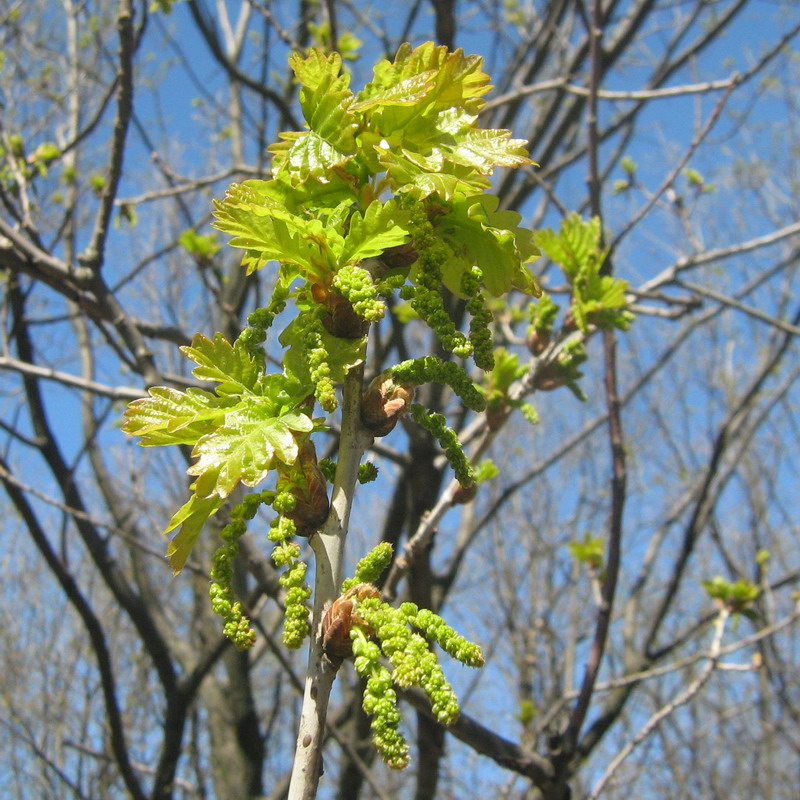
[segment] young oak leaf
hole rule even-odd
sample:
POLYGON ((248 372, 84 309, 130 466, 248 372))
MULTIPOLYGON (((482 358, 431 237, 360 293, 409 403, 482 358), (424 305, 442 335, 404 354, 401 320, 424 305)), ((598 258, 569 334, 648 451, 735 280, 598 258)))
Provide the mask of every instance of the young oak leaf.
MULTIPOLYGON (((305 330, 309 320, 300 314, 280 334, 279 341, 285 349, 283 363, 285 373, 300 385, 305 386, 314 385, 311 378, 309 357, 305 335, 305 330)), ((348 371, 363 362, 367 340, 365 336, 351 339, 334 336, 324 329, 318 331, 323 348, 327 354, 326 362, 329 369, 329 379, 340 384, 348 371)))
POLYGON ((341 74, 342 60, 341 56, 337 51, 326 55, 320 48, 311 48, 305 56, 295 53, 289 56, 288 63, 293 71, 298 82, 305 88, 313 92, 322 87, 332 88, 341 91, 347 90, 349 83, 349 74, 341 74))
POLYGON ((409 236, 403 224, 408 215, 399 208, 394 200, 389 200, 385 204, 378 201, 372 202, 365 210, 363 216, 359 213, 354 213, 350 219, 348 232, 344 242, 339 265, 357 264, 366 258, 377 256, 389 248, 405 243, 409 236))
POLYGON ((511 138, 511 132, 503 129, 483 129, 476 127, 477 115, 467 113, 462 108, 448 108, 438 112, 432 117, 426 116, 417 118, 405 126, 398 141, 407 157, 420 166, 425 166, 431 171, 441 171, 446 162, 472 168, 482 175, 491 175, 496 166, 516 167, 534 163, 529 157, 525 140, 511 138))
POLYGON ((499 129, 478 129, 472 128, 459 132, 454 138, 454 144, 446 149, 446 158, 451 162, 472 167, 482 174, 490 176, 496 166, 516 167, 535 163, 529 158, 525 140, 510 138, 511 131, 499 129))
POLYGON ((189 555, 207 520, 217 512, 225 499, 215 494, 208 497, 202 497, 194 493, 191 498, 175 513, 165 529, 163 534, 167 534, 180 525, 180 530, 169 542, 166 554, 174 575, 178 574, 184 567, 189 555))
POLYGON ((290 179, 301 183, 313 178, 322 183, 328 183, 331 175, 335 175, 336 168, 340 168, 352 159, 352 154, 344 152, 315 131, 298 134, 290 133, 281 135, 284 141, 269 148, 273 156, 273 168, 277 172, 289 173, 290 179))
POLYGON ((231 399, 218 397, 201 389, 191 388, 184 392, 173 388, 156 386, 149 389, 149 396, 130 403, 125 412, 125 423, 122 428, 123 432, 140 437, 140 445, 151 446, 174 444, 192 445, 219 425, 220 420, 235 402, 231 399))
POLYGON ((557 234, 552 228, 543 229, 535 234, 535 241, 545 255, 562 267, 568 279, 574 280, 582 268, 586 266, 591 257, 599 258, 600 263, 605 258, 605 252, 601 252, 601 239, 602 233, 600 219, 596 217, 586 222, 576 213, 572 213, 562 221, 560 229, 557 234))
POLYGON ((198 366, 191 371, 198 380, 217 382, 216 393, 221 396, 230 395, 242 395, 258 393, 258 384, 262 371, 259 363, 241 342, 232 344, 220 333, 215 334, 213 340, 198 332, 192 340, 192 345, 181 347, 181 351, 198 366))
POLYGON ((248 274, 262 267, 271 260, 295 266, 310 280, 322 281, 327 272, 333 271, 336 261, 334 249, 340 248, 343 237, 335 230, 325 225, 321 220, 294 214, 250 187, 242 184, 233 184, 228 190, 223 201, 215 201, 215 227, 233 236, 230 245, 252 251, 258 256, 248 264, 248 274))
POLYGON ((359 123, 357 117, 349 110, 354 97, 348 87, 349 75, 341 75, 341 58, 337 52, 328 56, 317 49, 311 49, 305 58, 295 54, 290 57, 289 63, 302 87, 299 93, 299 100, 309 131, 304 133, 294 132, 281 134, 282 141, 268 148, 273 154, 273 173, 287 172, 292 182, 301 184, 312 178, 325 184, 333 174, 353 157, 357 150, 355 135, 359 123))
POLYGON ((519 227, 520 215, 512 211, 497 211, 499 200, 496 196, 485 194, 477 197, 458 195, 452 203, 444 205, 447 212, 434 220, 435 227, 450 245, 455 255, 442 269, 443 280, 450 290, 458 295, 463 272, 475 265, 483 272, 483 283, 491 294, 499 297, 513 287, 537 297, 541 290, 525 264, 535 259, 539 254, 529 230, 519 227))
POLYGON ((476 113, 485 105, 482 96, 491 88, 488 75, 482 71, 482 57, 466 54, 460 49, 451 53, 446 46, 438 46, 429 41, 413 49, 407 42, 401 45, 393 62, 384 61, 375 66, 373 79, 357 97, 354 109, 363 109, 370 126, 379 131, 385 136, 406 128, 409 122, 421 116, 431 115, 445 108, 460 107, 471 113, 476 113), (396 102, 402 86, 413 100, 412 104, 396 102), (385 98, 391 102, 383 103, 380 98, 385 98))
POLYGON ((351 105, 351 110, 355 112, 365 112, 376 107, 401 106, 410 106, 420 102, 428 93, 434 85, 435 70, 429 70, 382 86, 375 80, 366 87, 358 96, 357 100, 351 105))
POLYGON ((313 422, 307 415, 292 411, 274 417, 273 403, 259 402, 254 398, 225 415, 224 424, 198 441, 191 454, 199 460, 187 470, 188 474, 196 476, 195 491, 202 497, 216 495, 225 499, 240 482, 252 487, 264 480, 277 461, 292 465, 297 458, 298 446, 295 433, 309 433, 313 428, 313 422))
POLYGON ((379 147, 377 150, 379 162, 388 175, 392 188, 399 192, 406 192, 420 200, 435 194, 445 200, 453 200, 457 194, 475 195, 490 187, 490 182, 486 177, 472 168, 446 161, 439 152, 425 157, 402 148, 379 147))

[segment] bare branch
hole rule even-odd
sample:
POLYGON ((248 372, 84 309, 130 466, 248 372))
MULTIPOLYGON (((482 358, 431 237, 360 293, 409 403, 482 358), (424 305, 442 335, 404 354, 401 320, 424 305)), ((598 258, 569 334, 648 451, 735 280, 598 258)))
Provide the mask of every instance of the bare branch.
POLYGON ((620 751, 608 765, 588 796, 588 800, 595 800, 602 792, 617 770, 628 756, 655 730, 662 721, 691 700, 702 688, 708 680, 718 665, 722 636, 729 613, 723 608, 720 612, 714 625, 714 635, 706 657, 707 663, 696 679, 692 682, 670 702, 654 713, 639 731, 620 751))

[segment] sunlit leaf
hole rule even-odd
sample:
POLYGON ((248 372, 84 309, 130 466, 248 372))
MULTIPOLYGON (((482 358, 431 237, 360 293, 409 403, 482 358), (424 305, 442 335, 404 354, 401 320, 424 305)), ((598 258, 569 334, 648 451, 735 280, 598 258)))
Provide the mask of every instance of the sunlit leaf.
POLYGON ((547 256, 562 267, 567 275, 574 278, 592 255, 599 252, 602 232, 599 218, 593 218, 586 223, 576 212, 564 219, 557 234, 553 229, 548 228, 537 232, 534 236, 536 243, 547 256))
POLYGON ((264 480, 275 464, 276 459, 287 464, 295 463, 298 447, 293 431, 310 431, 313 426, 312 421, 303 415, 294 414, 281 417, 271 416, 269 405, 253 400, 226 415, 224 425, 198 441, 192 453, 199 460, 186 471, 190 474, 197 476, 196 491, 203 496, 215 494, 226 498, 240 481, 248 486, 254 486, 264 480))
POLYGON ((140 445, 145 446, 176 444, 193 445, 197 440, 211 431, 235 401, 221 398, 199 389, 192 388, 184 392, 168 387, 151 387, 148 397, 131 402, 124 413, 126 421, 122 429, 126 433, 140 437, 140 445))
POLYGON ((239 395, 251 393, 256 389, 261 370, 261 366, 247 349, 239 342, 232 346, 221 333, 217 333, 212 340, 199 333, 194 336, 191 346, 180 347, 183 353, 199 365, 191 373, 200 380, 217 382, 216 392, 220 395, 239 395))
POLYGON ((400 211, 395 201, 391 200, 385 203, 375 201, 369 205, 363 215, 356 213, 350 218, 349 227, 340 258, 340 265, 349 264, 356 264, 366 258, 380 255, 386 249, 405 243, 409 237, 406 229, 400 224, 407 215, 400 211))
POLYGON ((215 221, 214 226, 234 237, 229 243, 233 246, 259 252, 259 261, 249 271, 259 267, 272 260, 296 265, 310 278, 322 278, 328 270, 332 271, 335 263, 335 257, 330 246, 341 246, 342 236, 334 230, 325 227, 320 220, 293 214, 277 203, 264 198, 250 187, 235 183, 229 189, 223 201, 216 201, 215 221))
POLYGON ((482 270, 484 284, 490 293, 498 297, 514 286, 535 295, 540 292, 524 264, 539 255, 528 230, 518 227, 521 217, 513 211, 496 211, 498 200, 493 194, 467 197, 460 196, 447 206, 448 212, 435 220, 436 228, 450 245, 455 257, 443 267, 443 280, 450 290, 459 294, 462 273, 476 264, 482 270))
POLYGON ((225 499, 215 495, 208 497, 203 497, 193 494, 189 501, 182 506, 171 519, 164 532, 166 534, 181 525, 181 530, 170 540, 167 550, 167 556, 174 574, 178 574, 183 568, 193 547, 207 520, 218 511, 225 499))

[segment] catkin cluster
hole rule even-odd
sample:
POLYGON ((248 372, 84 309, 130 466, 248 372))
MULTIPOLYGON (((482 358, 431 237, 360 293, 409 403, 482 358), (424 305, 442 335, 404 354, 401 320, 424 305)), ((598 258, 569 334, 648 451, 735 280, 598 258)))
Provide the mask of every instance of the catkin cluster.
POLYGON ((279 284, 274 290, 269 304, 265 307, 258 308, 247 316, 248 327, 244 328, 238 336, 238 340, 244 343, 248 350, 255 354, 266 339, 268 330, 271 326, 275 317, 285 309, 289 291, 279 284))
POLYGON ((312 592, 305 579, 307 566, 300 558, 301 554, 300 546, 290 540, 297 530, 294 521, 283 515, 292 512, 297 500, 286 490, 276 496, 273 502, 273 508, 281 515, 272 520, 268 537, 275 545, 272 555, 273 562, 280 568, 287 568, 278 580, 287 590, 285 601, 285 614, 283 640, 288 648, 298 649, 309 632, 309 623, 307 602, 312 592))
POLYGON ((415 285, 404 285, 400 291, 400 297, 409 302, 416 313, 434 331, 446 350, 464 358, 472 354, 472 346, 468 338, 461 332, 457 330, 452 319, 445 309, 441 290, 442 280, 442 266, 453 258, 453 251, 436 233, 427 215, 423 204, 406 200, 405 205, 410 214, 409 226, 411 231, 413 244, 418 256, 414 270, 415 285))
POLYGON ((447 460, 454 472, 457 480, 463 487, 469 489, 476 483, 474 471, 455 431, 447 425, 445 417, 437 413, 429 413, 425 407, 419 404, 412 404, 409 410, 414 421, 434 436, 439 443, 447 460))
POLYGON ((356 670, 367 679, 362 704, 365 711, 373 717, 371 724, 376 747, 389 766, 402 769, 408 763, 408 747, 398 728, 400 718, 394 686, 405 689, 420 685, 430 699, 433 713, 442 724, 452 724, 460 714, 457 698, 425 636, 439 644, 446 653, 472 667, 483 666, 483 654, 478 646, 469 642, 430 610, 420 610, 414 603, 404 603, 397 609, 375 597, 367 597, 358 603, 357 612, 360 624, 354 625, 350 633, 356 670), (388 659, 392 669, 388 670, 380 661, 381 655, 388 659), (367 633, 372 633, 379 644, 369 640, 367 633))
POLYGON ((494 358, 492 336, 490 326, 493 320, 492 313, 488 308, 483 294, 481 290, 482 272, 476 265, 464 273, 461 280, 461 291, 467 299, 466 309, 470 316, 469 338, 473 351, 473 357, 477 366, 485 371, 491 370, 494 366, 494 358))
POLYGON ((303 334, 303 345, 308 361, 311 382, 314 386, 314 394, 321 407, 328 412, 334 411, 337 406, 337 401, 334 383, 331 378, 330 357, 323 336, 324 328, 318 316, 314 315, 309 315, 303 334))
POLYGON ((231 512, 231 522, 224 526, 220 533, 223 543, 215 552, 210 576, 211 580, 209 591, 213 610, 224 619, 224 634, 240 649, 247 649, 252 646, 255 640, 255 633, 243 609, 241 602, 236 600, 233 585, 233 564, 239 550, 239 540, 246 531, 248 521, 254 517, 259 507, 265 500, 265 496, 259 492, 247 496, 231 512))
POLYGON ((399 730, 400 717, 395 686, 404 690, 419 685, 428 695, 436 718, 444 724, 452 724, 459 715, 458 701, 429 643, 435 642, 447 653, 468 666, 478 667, 484 664, 481 648, 465 639, 433 612, 406 601, 398 609, 381 600, 373 584, 388 566, 392 557, 392 546, 383 541, 357 564, 354 576, 344 581, 338 602, 349 603, 346 631, 352 642, 352 653, 356 670, 366 680, 362 704, 364 711, 372 717, 373 742, 384 760, 392 768, 403 769, 408 763, 408 745, 399 730), (388 659, 391 670, 382 663, 382 658, 388 659))
POLYGON ((478 387, 474 384, 465 370, 456 363, 443 361, 435 356, 426 356, 420 358, 407 360, 391 368, 391 372, 396 382, 419 385, 429 382, 436 382, 448 385, 459 397, 467 408, 476 411, 481 411, 485 409, 485 397, 478 387))
POLYGON ((385 304, 380 298, 376 287, 369 272, 364 268, 353 265, 348 265, 339 269, 333 279, 332 284, 333 288, 350 302, 354 310, 358 315, 371 322, 376 322, 383 317, 385 310, 385 304))

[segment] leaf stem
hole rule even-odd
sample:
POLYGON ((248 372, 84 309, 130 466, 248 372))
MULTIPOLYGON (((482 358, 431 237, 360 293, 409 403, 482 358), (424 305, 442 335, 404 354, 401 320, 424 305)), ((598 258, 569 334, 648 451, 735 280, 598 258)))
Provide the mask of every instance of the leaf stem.
POLYGON ((315 580, 312 634, 303 702, 288 800, 312 800, 316 795, 321 769, 321 750, 330 693, 338 666, 332 663, 323 652, 320 633, 322 618, 327 605, 338 596, 342 580, 344 547, 360 461, 365 450, 371 443, 372 437, 361 425, 360 414, 363 374, 363 364, 350 370, 345 378, 343 392, 341 433, 336 478, 332 494, 330 513, 322 529, 311 537, 310 542, 315 554, 315 580))

